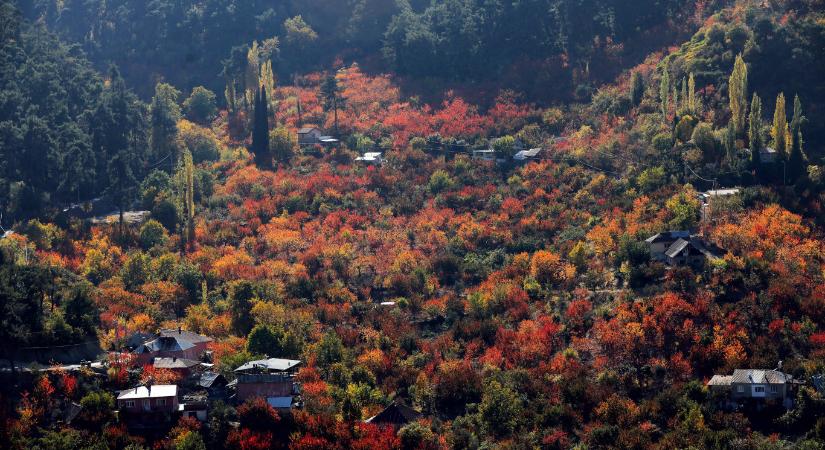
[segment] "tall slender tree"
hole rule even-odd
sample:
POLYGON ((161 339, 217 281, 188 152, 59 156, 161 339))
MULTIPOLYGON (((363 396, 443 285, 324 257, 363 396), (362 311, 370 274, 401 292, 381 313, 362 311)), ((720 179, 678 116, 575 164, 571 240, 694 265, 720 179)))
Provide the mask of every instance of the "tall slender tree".
POLYGON ((194 191, 194 166, 192 156, 187 148, 182 153, 177 176, 178 192, 178 208, 182 215, 181 226, 181 253, 185 252, 189 248, 191 248, 194 242, 194 220, 195 214, 194 191))
POLYGON ((667 121, 669 109, 670 81, 668 65, 664 66, 662 74, 660 81, 659 91, 663 121, 667 121))
POLYGON ((773 118, 773 122, 771 130, 771 135, 774 148, 781 157, 787 157, 788 145, 787 138, 788 134, 787 129, 788 128, 784 93, 780 92, 777 97, 773 118))
POLYGON ((729 79, 729 99, 731 114, 731 119, 734 123, 734 127, 738 136, 744 131, 747 105, 747 90, 748 78, 747 67, 743 59, 741 54, 736 57, 733 70, 729 79))
POLYGON ((272 166, 272 159, 269 150, 269 135, 268 118, 267 95, 265 89, 261 89, 255 96, 255 105, 253 119, 253 124, 252 143, 251 150, 254 156, 256 165, 260 168, 269 170, 272 166))
POLYGON ((630 94, 632 105, 637 106, 641 103, 644 93, 645 86, 644 85, 644 80, 640 72, 637 71, 633 73, 631 81, 631 90, 630 94))
POLYGON ((764 146, 762 139, 762 120, 761 99, 754 91, 749 116, 749 124, 748 135, 751 152, 751 160, 755 168, 760 162, 759 155, 764 146))
POLYGON ((790 125, 790 140, 791 140, 788 166, 788 170, 791 180, 796 180, 805 173, 805 158, 803 146, 804 142, 801 129, 803 125, 807 120, 803 114, 801 102, 798 95, 795 95, 794 102, 794 107, 792 119, 790 125))
POLYGON ((178 101, 180 92, 172 86, 166 83, 157 83, 150 108, 151 112, 151 132, 150 141, 152 157, 158 160, 168 157, 170 174, 174 171, 177 161, 177 124, 181 117, 181 111, 178 101))

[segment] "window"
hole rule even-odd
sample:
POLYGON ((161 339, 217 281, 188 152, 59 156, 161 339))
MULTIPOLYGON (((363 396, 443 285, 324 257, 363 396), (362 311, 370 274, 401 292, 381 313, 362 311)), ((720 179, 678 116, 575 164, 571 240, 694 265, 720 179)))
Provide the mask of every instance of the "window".
POLYGON ((774 385, 771 385, 770 388, 770 392, 773 393, 777 393, 778 391, 778 386, 774 385))
POLYGON ((161 399, 157 399, 157 404, 158 406, 162 406, 166 405, 166 399, 164 398, 159 398, 161 399))
POLYGON ((740 393, 744 393, 744 386, 740 385, 738 386, 737 387, 737 392, 740 393))
POLYGON ((754 388, 754 392, 760 393, 764 393, 765 391, 765 390, 764 386, 755 386, 754 388))
POLYGON ((134 400, 127 400, 124 402, 124 406, 128 408, 131 408, 135 406, 135 404, 134 400))

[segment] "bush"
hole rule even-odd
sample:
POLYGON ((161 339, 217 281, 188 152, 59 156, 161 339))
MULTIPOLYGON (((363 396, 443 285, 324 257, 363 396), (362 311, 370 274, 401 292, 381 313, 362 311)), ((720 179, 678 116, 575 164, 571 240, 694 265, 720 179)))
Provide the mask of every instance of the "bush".
POLYGON ((165 244, 168 238, 167 231, 160 222, 150 219, 141 227, 139 239, 142 247, 147 250, 156 246, 165 244))
POLYGON ((190 120, 200 123, 206 123, 212 120, 215 116, 217 112, 216 101, 216 97, 214 93, 202 86, 197 86, 192 91, 190 96, 185 100, 183 104, 186 115, 190 120))

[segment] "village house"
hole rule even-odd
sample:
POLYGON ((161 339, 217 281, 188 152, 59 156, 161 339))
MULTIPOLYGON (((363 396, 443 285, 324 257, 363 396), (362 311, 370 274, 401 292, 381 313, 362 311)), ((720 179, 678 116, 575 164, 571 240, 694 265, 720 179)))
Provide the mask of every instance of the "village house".
POLYGON ((126 390, 120 391, 117 397, 117 403, 118 415, 122 420, 126 420, 151 416, 156 420, 169 421, 179 408, 178 397, 178 389, 177 385, 150 385, 146 386, 140 386, 126 390))
POLYGON ((699 267, 707 262, 721 258, 722 250, 697 235, 692 235, 687 231, 665 231, 652 236, 645 240, 649 247, 650 255, 653 260, 660 261, 672 266, 686 266, 699 267))
POLYGON ((157 369, 161 369, 168 370, 178 375, 182 379, 186 378, 193 374, 198 369, 202 367, 199 361, 184 358, 170 357, 156 357, 153 361, 153 366, 157 369))
POLYGON ((777 157, 778 153, 775 149, 768 147, 759 150, 759 159, 761 163, 774 163, 777 161, 777 157))
POLYGON ((298 140, 299 146, 309 146, 319 144, 321 138, 323 134, 321 130, 315 127, 303 127, 297 130, 298 140))
POLYGON ((471 155, 473 160, 490 161, 496 161, 496 152, 491 148, 489 149, 476 149, 472 150, 471 155))
POLYGON ((137 364, 143 365, 151 363, 155 357, 160 357, 179 358, 183 359, 198 360, 207 352, 207 344, 213 340, 211 338, 178 328, 179 329, 163 329, 152 339, 138 346, 133 352, 135 356, 137 364))
POLYGON ((732 375, 715 375, 708 381, 707 385, 712 392, 725 394, 730 402, 735 404, 747 399, 754 399, 768 403, 781 404, 787 408, 792 408, 796 385, 801 383, 788 374, 781 372, 781 363, 776 370, 760 369, 735 369, 732 375))
POLYGON ((250 398, 259 397, 263 398, 275 408, 280 409, 288 409, 294 403, 294 398, 299 392, 298 385, 294 379, 295 374, 302 361, 274 358, 250 361, 235 369, 236 380, 229 384, 235 386, 237 401, 242 402, 250 398))
POLYGON ((207 420, 208 406, 207 396, 200 394, 191 394, 187 395, 184 395, 181 402, 178 407, 178 411, 182 417, 190 418, 194 418, 201 422, 205 422, 207 420))

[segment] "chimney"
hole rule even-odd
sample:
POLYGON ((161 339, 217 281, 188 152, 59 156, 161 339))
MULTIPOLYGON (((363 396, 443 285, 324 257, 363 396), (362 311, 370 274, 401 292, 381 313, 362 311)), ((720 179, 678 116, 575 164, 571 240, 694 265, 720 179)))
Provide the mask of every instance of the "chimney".
POLYGON ((179 335, 182 334, 182 329, 180 325, 178 327, 178 331, 179 335))
POLYGON ((777 366, 777 371, 781 371, 783 367, 783 363, 782 360, 779 360, 777 366))

